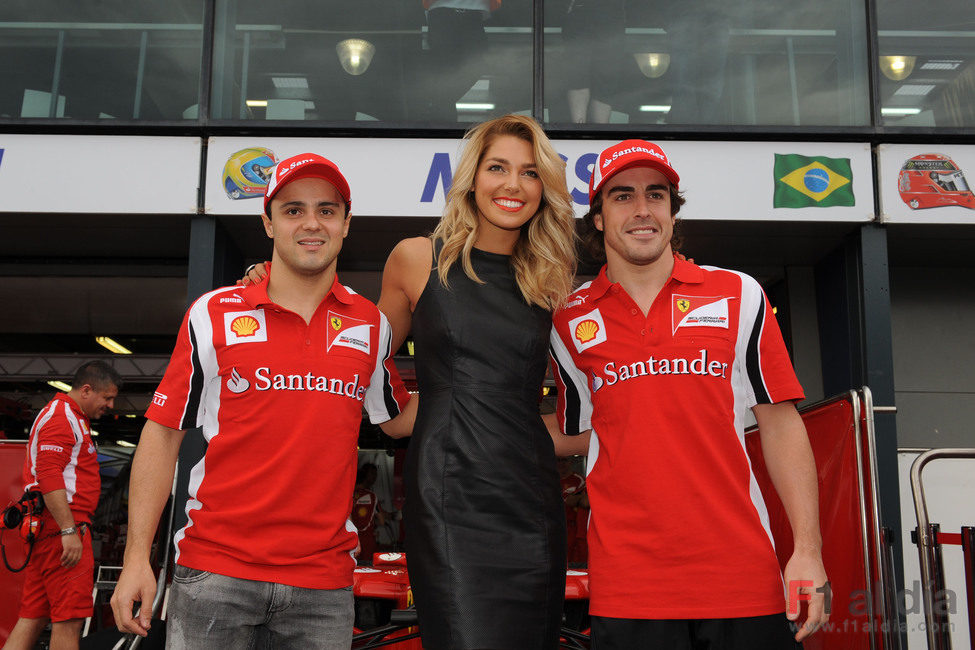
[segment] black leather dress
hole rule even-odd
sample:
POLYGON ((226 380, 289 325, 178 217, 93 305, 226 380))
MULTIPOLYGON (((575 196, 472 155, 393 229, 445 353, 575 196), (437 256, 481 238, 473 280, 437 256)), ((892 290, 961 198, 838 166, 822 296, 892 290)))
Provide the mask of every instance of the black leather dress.
POLYGON ((420 395, 419 413, 408 451, 405 472, 406 501, 404 511, 408 568, 425 650, 459 649, 544 650, 557 648, 565 584, 565 520, 552 442, 539 416, 540 392, 546 369, 551 324, 549 311, 526 304, 518 289, 508 257, 474 250, 471 261, 484 286, 471 281, 456 262, 449 272, 449 290, 443 287, 434 269, 415 308, 412 327, 416 348, 416 369, 420 395))

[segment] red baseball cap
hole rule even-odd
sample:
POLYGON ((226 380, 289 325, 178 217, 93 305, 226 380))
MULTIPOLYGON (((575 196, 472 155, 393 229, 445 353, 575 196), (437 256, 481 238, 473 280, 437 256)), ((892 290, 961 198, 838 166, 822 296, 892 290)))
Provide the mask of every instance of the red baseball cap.
POLYGON ((594 167, 589 186, 589 197, 590 203, 608 179, 620 171, 635 167, 648 167, 656 169, 665 175, 676 190, 679 186, 679 176, 671 166, 665 153, 658 145, 642 140, 632 139, 621 142, 606 149, 600 154, 594 167))
POLYGON ((265 190, 264 199, 265 213, 274 196, 282 187, 292 181, 302 178, 320 178, 332 184, 346 203, 351 203, 350 191, 348 183, 335 164, 322 156, 312 153, 302 153, 281 161, 275 167, 265 190))

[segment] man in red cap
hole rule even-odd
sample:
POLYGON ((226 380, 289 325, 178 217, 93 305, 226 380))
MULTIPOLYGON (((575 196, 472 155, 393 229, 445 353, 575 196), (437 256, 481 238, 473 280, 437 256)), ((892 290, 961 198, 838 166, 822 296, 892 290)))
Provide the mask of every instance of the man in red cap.
POLYGON ((153 398, 134 460, 130 485, 128 534, 123 570, 111 602, 120 631, 147 635, 157 583, 148 562, 156 525, 170 491, 179 447, 186 429, 201 427, 208 446, 203 459, 191 470, 186 525, 175 534, 176 562, 168 609, 167 643, 180 648, 249 648, 258 634, 274 647, 347 649, 351 642, 353 615, 352 578, 358 537, 348 519, 356 471, 358 433, 363 411, 386 431, 405 435, 412 427, 415 410, 393 364, 389 323, 374 305, 338 282, 336 260, 349 229, 351 199, 348 183, 333 162, 315 154, 301 154, 278 163, 265 191, 263 225, 273 244, 273 264, 266 280, 248 287, 226 286, 199 297, 186 314, 168 369, 153 398))
POLYGON ((678 175, 660 146, 630 139, 601 152, 590 181, 590 211, 584 216, 583 239, 591 253, 607 260, 597 277, 569 296, 566 307, 555 313, 552 340, 553 369, 559 391, 556 414, 561 434, 554 435, 558 455, 588 453, 590 611, 594 646, 602 650, 711 648, 725 650, 794 648, 828 618, 827 581, 821 557, 816 468, 805 430, 794 404, 803 398, 770 305, 757 281, 743 273, 693 264, 675 255, 675 218, 683 202, 678 175), (745 450, 743 433, 747 408, 759 423, 765 462, 793 529, 795 548, 782 576, 776 559, 765 506, 745 450), (810 601, 805 624, 798 629, 799 600, 810 601))

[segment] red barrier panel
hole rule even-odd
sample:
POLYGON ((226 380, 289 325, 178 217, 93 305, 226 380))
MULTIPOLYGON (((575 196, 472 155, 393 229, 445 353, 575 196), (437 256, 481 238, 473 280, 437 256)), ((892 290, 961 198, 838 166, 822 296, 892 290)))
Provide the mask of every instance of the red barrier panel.
MULTIPOLYGON (((26 449, 26 441, 16 441, 0 440, 0 508, 6 508, 9 502, 16 502, 23 493, 22 473, 26 449)), ((4 643, 17 620, 23 579, 23 573, 11 573, 0 561, 0 646, 4 643)), ((25 556, 25 545, 17 530, 4 530, 3 541, 7 558, 11 565, 16 568, 23 564, 25 556)))
MULTIPOLYGON (((870 613, 876 597, 868 583, 864 560, 864 549, 871 543, 864 538, 861 498, 859 493, 854 408, 848 399, 825 403, 802 413, 816 461, 820 498, 820 522, 823 538, 823 559, 832 587, 830 624, 803 643, 806 650, 857 650, 870 648, 870 628, 877 625, 878 619, 871 620, 870 613)), ((769 512, 770 524, 780 564, 783 568, 791 555, 793 547, 792 531, 782 505, 771 483, 761 452, 760 438, 757 430, 746 434, 746 445, 769 512)), ((869 491, 865 496, 869 503, 869 491)))

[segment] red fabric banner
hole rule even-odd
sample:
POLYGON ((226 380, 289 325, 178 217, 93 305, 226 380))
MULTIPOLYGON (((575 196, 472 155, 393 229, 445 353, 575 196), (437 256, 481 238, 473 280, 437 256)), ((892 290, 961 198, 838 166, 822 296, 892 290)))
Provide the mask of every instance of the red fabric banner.
MULTIPOLYGON (((869 648, 869 629, 879 625, 879 617, 871 621, 868 615, 870 603, 877 611, 878 585, 868 585, 864 565, 864 546, 870 542, 863 539, 861 507, 857 476, 856 443, 853 408, 849 399, 827 403, 802 414, 816 461, 818 477, 821 527, 823 539, 823 559, 832 589, 831 612, 829 623, 813 636, 804 641, 805 650, 857 650, 869 648)), ((780 564, 783 568, 791 555, 793 547, 792 532, 783 507, 772 485, 762 456, 759 432, 755 430, 746 435, 746 445, 769 512, 770 524, 780 564)), ((868 504, 870 480, 866 484, 868 504)), ((875 567, 872 575, 878 575, 875 567)))

